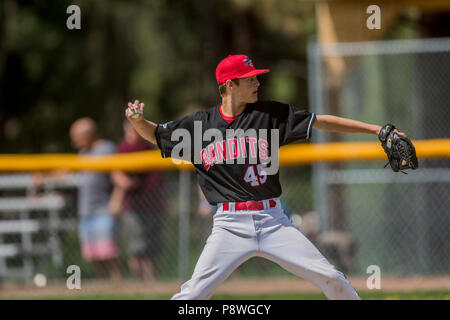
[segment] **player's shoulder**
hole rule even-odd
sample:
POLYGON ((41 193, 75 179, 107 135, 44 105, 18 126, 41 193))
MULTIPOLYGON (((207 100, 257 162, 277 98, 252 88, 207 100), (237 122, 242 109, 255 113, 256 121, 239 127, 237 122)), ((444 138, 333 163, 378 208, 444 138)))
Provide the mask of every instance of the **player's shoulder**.
POLYGON ((220 104, 218 104, 211 107, 206 110, 197 112, 196 114, 196 118, 200 120, 207 121, 209 120, 214 121, 219 117, 220 117, 220 112, 219 110, 220 104))
POLYGON ((280 102, 271 100, 263 100, 249 105, 252 112, 259 113, 264 113, 273 116, 281 115, 285 114, 289 112, 290 105, 285 103, 280 102))
POLYGON ((204 120, 210 117, 211 114, 213 110, 212 109, 214 108, 209 108, 211 109, 197 111, 190 114, 186 117, 192 120, 204 120))
POLYGON ((193 125, 195 121, 204 121, 204 120, 206 116, 206 112, 204 111, 198 111, 192 113, 186 114, 179 117, 178 119, 169 121, 158 125, 158 129, 165 129, 169 128, 173 129, 182 128, 191 128, 193 125))
POLYGON ((261 100, 249 105, 252 105, 255 109, 264 110, 268 109, 271 110, 274 108, 284 108, 289 106, 290 105, 282 102, 271 100, 261 100))

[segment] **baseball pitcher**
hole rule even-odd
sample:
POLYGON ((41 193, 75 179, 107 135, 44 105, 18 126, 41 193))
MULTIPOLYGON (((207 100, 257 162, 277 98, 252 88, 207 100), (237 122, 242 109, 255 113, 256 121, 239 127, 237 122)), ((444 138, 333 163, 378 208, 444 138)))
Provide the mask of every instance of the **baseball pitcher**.
POLYGON ((198 112, 180 119, 163 124, 157 124, 147 120, 143 116, 144 104, 137 101, 128 103, 125 115, 141 136, 159 147, 162 156, 189 160, 194 164, 200 186, 208 202, 218 208, 213 217, 213 227, 190 280, 183 284, 180 291, 171 299, 209 299, 218 287, 240 264, 255 256, 262 257, 275 262, 290 272, 316 285, 330 299, 360 299, 358 294, 343 274, 335 268, 301 232, 291 224, 280 204, 281 189, 278 170, 278 148, 283 145, 311 137, 313 128, 332 132, 377 134, 387 153, 391 164, 400 161, 397 169, 417 168, 417 162, 413 147, 408 149, 409 139, 392 125, 385 127, 330 115, 318 115, 283 103, 271 101, 258 101, 259 82, 256 76, 269 72, 269 69, 256 69, 251 59, 245 55, 230 55, 219 63, 216 69, 216 78, 221 98, 221 104, 203 112, 198 112), (404 153, 395 148, 396 144, 391 142, 393 135, 403 144, 404 153))

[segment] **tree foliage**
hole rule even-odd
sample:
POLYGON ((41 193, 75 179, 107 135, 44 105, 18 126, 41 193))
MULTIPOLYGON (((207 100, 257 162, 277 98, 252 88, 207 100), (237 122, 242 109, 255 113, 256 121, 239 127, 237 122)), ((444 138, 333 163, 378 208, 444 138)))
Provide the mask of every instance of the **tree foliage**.
POLYGON ((267 0, 263 1, 251 0, 177 1, 173 0, 97 1, 45 1, 5 0, 0 6, 0 82, 0 142, 0 151, 4 153, 57 152, 72 152, 68 135, 70 124, 79 117, 90 116, 98 122, 103 136, 115 140, 122 136, 121 123, 124 119, 124 109, 128 101, 138 99, 146 103, 146 117, 158 122, 170 120, 192 110, 211 107, 220 101, 215 80, 215 67, 220 60, 229 54, 244 53, 249 55, 258 67, 269 67, 272 73, 260 77, 262 84, 262 98, 277 99, 307 108, 306 57, 306 42, 315 33, 314 2, 267 0), (81 30, 70 30, 66 28, 67 8, 72 3, 81 8, 81 30))

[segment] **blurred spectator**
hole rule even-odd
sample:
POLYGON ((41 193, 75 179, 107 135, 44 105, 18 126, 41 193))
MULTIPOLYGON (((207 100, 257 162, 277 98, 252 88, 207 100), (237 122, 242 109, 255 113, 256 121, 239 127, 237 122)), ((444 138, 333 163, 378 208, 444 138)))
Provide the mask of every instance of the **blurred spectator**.
MULTIPOLYGON (((163 215, 166 210, 166 201, 164 192, 162 192, 164 180, 163 173, 159 171, 129 174, 122 171, 113 171, 111 175, 114 186, 113 194, 110 203, 110 212, 116 216, 120 214, 129 256, 128 265, 133 276, 152 281, 155 277, 155 265, 160 254, 162 245, 163 215)), ((124 139, 119 145, 118 153, 136 152, 150 150, 154 148, 151 144, 144 140, 135 130, 127 120, 123 123, 124 139)))
MULTIPOLYGON (((93 262, 98 276, 101 277, 106 275, 114 279, 121 279, 120 265, 118 260, 119 254, 119 249, 117 243, 117 228, 115 218, 108 211, 108 204, 111 196, 112 186, 109 175, 104 173, 88 171, 81 172, 81 179, 78 193, 79 237, 80 237, 82 254, 85 260, 93 262)), ((97 125, 91 118, 82 118, 75 121, 70 128, 70 137, 75 148, 83 155, 103 155, 115 153, 115 146, 112 142, 98 138, 97 125)))

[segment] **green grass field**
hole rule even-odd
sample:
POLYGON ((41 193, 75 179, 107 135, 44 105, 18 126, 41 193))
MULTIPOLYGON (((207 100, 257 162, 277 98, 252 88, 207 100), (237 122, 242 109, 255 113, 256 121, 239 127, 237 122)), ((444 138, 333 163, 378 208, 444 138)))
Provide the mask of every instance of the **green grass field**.
MULTIPOLYGON (((392 292, 378 291, 363 291, 359 292, 362 299, 367 300, 450 300, 450 291, 446 290, 440 291, 413 291, 409 292, 405 291, 392 292)), ((289 293, 284 293, 241 295, 219 294, 213 296, 211 300, 324 300, 327 298, 321 293, 289 293)), ((32 299, 49 300, 59 300, 64 299, 77 300, 168 300, 171 295, 138 295, 103 294, 93 295, 65 296, 44 296, 32 299)))

